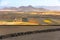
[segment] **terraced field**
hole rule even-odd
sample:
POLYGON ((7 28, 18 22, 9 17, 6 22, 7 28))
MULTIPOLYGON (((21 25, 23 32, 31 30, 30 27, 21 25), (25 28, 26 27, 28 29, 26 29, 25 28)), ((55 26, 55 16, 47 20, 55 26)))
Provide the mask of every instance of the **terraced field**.
POLYGON ((35 23, 33 19, 32 22, 26 21, 28 22, 18 22, 20 21, 14 22, 10 22, 4 21, 0 21, 0 25, 60 25, 60 19, 48 18, 36 18, 35 17, 36 21, 35 23))
POLYGON ((12 13, 8 13, 6 14, 0 14, 0 25, 60 25, 60 16, 58 15, 45 15, 33 14, 35 15, 31 14, 27 13, 28 14, 23 13, 25 14, 12 13))

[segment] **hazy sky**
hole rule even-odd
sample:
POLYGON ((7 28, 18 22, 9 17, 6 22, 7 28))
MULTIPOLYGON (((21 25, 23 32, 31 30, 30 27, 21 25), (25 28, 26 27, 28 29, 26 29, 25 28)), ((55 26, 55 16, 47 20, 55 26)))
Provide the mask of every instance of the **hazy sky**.
POLYGON ((60 0, 0 0, 0 6, 17 6, 15 7, 20 6, 25 6, 29 5, 38 6, 60 6, 60 0))

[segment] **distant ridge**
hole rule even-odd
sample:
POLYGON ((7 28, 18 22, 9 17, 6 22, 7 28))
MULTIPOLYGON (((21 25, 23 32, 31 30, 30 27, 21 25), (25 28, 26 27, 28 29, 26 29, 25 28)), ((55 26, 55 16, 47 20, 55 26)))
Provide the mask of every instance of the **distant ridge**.
POLYGON ((20 11, 27 12, 34 11, 41 12, 48 11, 48 9, 42 8, 37 8, 30 5, 28 6, 21 6, 17 8, 18 7, 6 7, 0 10, 1 12, 1 10, 5 11, 3 10, 7 11, 9 10, 12 11, 10 10, 20 11))
POLYGON ((37 8, 41 8, 41 7, 49 10, 56 11, 60 11, 60 6, 36 6, 37 8))

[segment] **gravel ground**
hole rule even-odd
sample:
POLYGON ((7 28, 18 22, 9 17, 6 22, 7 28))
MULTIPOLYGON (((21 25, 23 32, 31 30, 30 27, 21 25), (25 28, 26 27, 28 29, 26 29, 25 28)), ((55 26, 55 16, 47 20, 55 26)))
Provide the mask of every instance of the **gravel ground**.
POLYGON ((3 39, 1 40, 60 40, 60 31, 57 31, 53 32, 49 32, 43 33, 39 33, 27 35, 15 37, 3 39))
POLYGON ((51 29, 56 28, 60 28, 60 26, 0 26, 0 35, 10 34, 13 33, 22 32, 33 31, 38 30, 51 29))
MULTIPOLYGON (((60 28, 60 26, 0 26, 0 35, 4 35, 9 34, 21 32, 33 31, 38 30, 51 29, 60 28)), ((54 31, 56 32, 52 32, 42 33, 38 33, 27 35, 15 37, 3 39, 0 40, 60 40, 60 31, 54 31)))

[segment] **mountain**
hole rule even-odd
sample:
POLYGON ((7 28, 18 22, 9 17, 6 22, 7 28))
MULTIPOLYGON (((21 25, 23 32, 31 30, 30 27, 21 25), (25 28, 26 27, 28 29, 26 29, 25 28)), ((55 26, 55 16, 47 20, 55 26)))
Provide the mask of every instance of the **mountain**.
POLYGON ((60 6, 36 6, 37 8, 41 8, 41 7, 49 10, 56 11, 60 11, 60 6))
POLYGON ((2 9, 7 10, 17 10, 17 8, 15 7, 5 7, 2 9))
POLYGON ((28 11, 46 11, 48 9, 40 8, 36 8, 32 6, 22 6, 18 8, 19 11, 23 11, 27 12, 28 11))
POLYGON ((25 6, 15 7, 1 7, 0 10, 2 9, 3 10, 11 10, 22 11, 26 12, 33 11, 40 11, 38 12, 43 11, 60 11, 60 6, 36 6, 34 7, 30 5, 29 6, 25 6))
POLYGON ((17 8, 15 7, 6 7, 1 10, 13 10, 26 12, 35 11, 41 12, 44 11, 42 12, 47 11, 48 11, 48 9, 42 8, 37 8, 30 5, 28 6, 21 6, 17 8))

